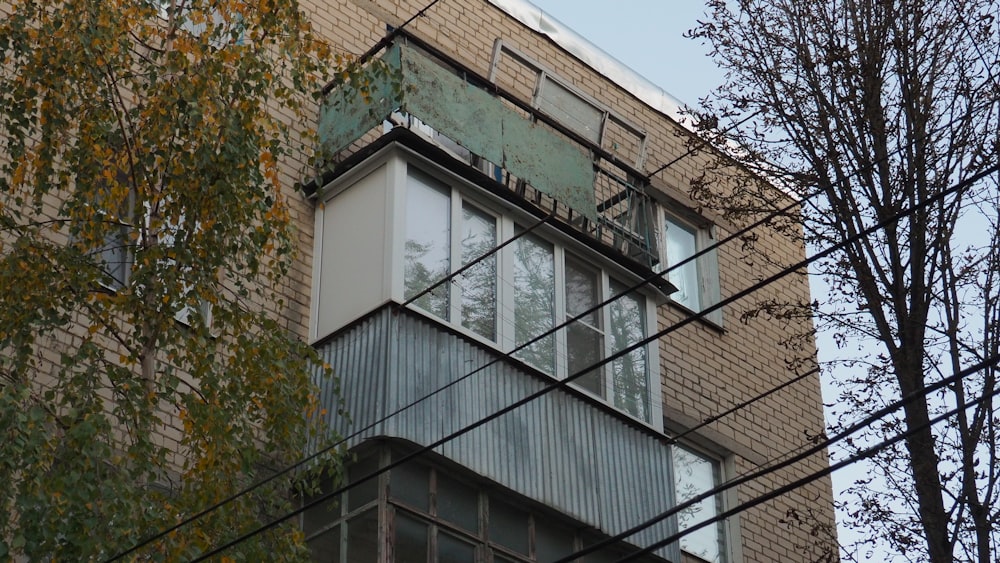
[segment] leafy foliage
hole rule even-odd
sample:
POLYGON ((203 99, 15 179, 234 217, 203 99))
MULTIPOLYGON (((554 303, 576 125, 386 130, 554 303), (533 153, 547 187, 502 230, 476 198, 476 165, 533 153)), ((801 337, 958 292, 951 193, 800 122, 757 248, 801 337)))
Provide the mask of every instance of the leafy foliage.
MULTIPOLYGON (((931 383, 1000 353, 999 279, 1000 251, 997 162, 1000 151, 1000 76, 1000 13, 995 2, 975 0, 929 0, 857 1, 711 0, 707 19, 692 34, 713 44, 715 59, 730 73, 711 108, 719 119, 753 116, 751 128, 716 142, 741 147, 736 159, 808 200, 804 210, 807 242, 822 249, 983 173, 994 172, 841 251, 817 268, 831 289, 815 310, 822 330, 833 334, 843 350, 842 392, 834 408, 844 423, 882 403, 920 393, 931 383)), ((944 392, 909 402, 899 416, 874 427, 848 450, 910 430, 914 432, 902 445, 873 460, 870 467, 877 478, 857 480, 841 509, 861 532, 861 550, 883 545, 907 560, 996 562, 1000 485, 996 404, 991 399, 932 429, 925 425, 934 414, 996 390, 996 364, 944 392)), ((699 196, 737 220, 771 211, 753 206, 761 185, 730 178, 734 191, 724 200, 711 190, 719 166, 698 183, 699 196)), ((794 315, 808 311, 808 304, 771 302, 763 305, 761 314, 794 315)))
MULTIPOLYGON (((287 169, 307 166, 313 139, 309 127, 325 71, 358 77, 346 57, 333 58, 294 0, 71 0, 44 2, 14 0, 0 8, 0 134, 0 322, 0 520, 0 560, 16 553, 32 559, 86 560, 106 558, 175 523, 299 457, 308 441, 326 435, 310 415, 318 406, 310 374, 327 371, 310 348, 279 320, 292 304, 285 302, 296 242, 287 204, 287 169)), ((277 480, 137 553, 158 560, 188 559, 288 505, 289 481, 277 480)), ((240 546, 234 557, 260 561, 277 549, 291 559, 304 557, 301 534, 290 525, 240 546)))

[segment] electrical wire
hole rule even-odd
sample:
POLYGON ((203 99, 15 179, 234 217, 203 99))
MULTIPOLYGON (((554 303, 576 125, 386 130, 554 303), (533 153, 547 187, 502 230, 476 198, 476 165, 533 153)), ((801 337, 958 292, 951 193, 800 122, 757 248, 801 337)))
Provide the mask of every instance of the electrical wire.
MULTIPOLYGON (((619 562, 630 561, 677 541, 683 536, 747 510, 828 475, 846 466, 857 462, 926 428, 953 416, 962 410, 975 406, 1000 394, 1000 388, 996 388, 976 399, 970 400, 946 412, 846 458, 838 462, 755 498, 691 526, 623 558, 619 562)), ((835 437, 809 449, 810 454, 800 454, 804 457, 821 452, 829 445, 844 438, 849 434, 866 427, 903 406, 906 402, 918 399, 925 395, 946 385, 961 381, 965 377, 989 367, 993 367, 1000 363, 1000 355, 996 355, 956 373, 935 385, 929 386, 889 405, 893 409, 887 413, 887 407, 855 424, 835 437)), ((652 525, 723 491, 762 475, 751 474, 699 495, 631 529, 625 537, 652 525)), ((591 552, 595 546, 606 547, 605 540, 560 560, 555 563, 565 563, 591 552)))
MULTIPOLYGON (((649 282, 689 263, 741 237, 759 227, 766 225, 775 218, 792 212, 806 201, 820 194, 822 190, 817 190, 766 216, 749 224, 726 237, 667 268, 648 276, 619 294, 600 303, 557 325, 501 356, 412 402, 382 417, 378 420, 342 439, 257 482, 166 529, 142 540, 130 549, 113 556, 106 561, 114 561, 195 521, 226 504, 283 475, 325 454, 353 438, 383 423, 387 420, 403 412, 497 363, 506 360, 510 360, 514 354, 565 327, 608 305, 618 298, 631 293, 649 282)), ((693 431, 732 413, 770 394, 766 392, 760 396, 740 404, 686 431, 681 435, 686 435, 693 431)), ((697 320, 729 303, 728 299, 691 316, 679 323, 683 326, 697 320)), ((462 268, 440 280, 437 285, 451 279, 456 275, 482 260, 494 254, 497 248, 462 268)), ((631 351, 636 346, 627 348, 614 356, 576 374, 581 375, 594 368, 598 367, 631 351)), ((809 375, 803 373, 792 380, 778 386, 782 388, 809 375)), ((925 137, 930 135, 951 125, 954 120, 929 133, 925 137)), ((574 377, 562 380, 557 386, 574 379, 574 377)), ((531 229, 548 219, 546 218, 531 227, 531 229)), ((678 158, 667 164, 673 164, 681 160, 678 158)), ((741 293, 732 297, 742 297, 741 293)))
MULTIPOLYGON (((507 354, 384 417, 324 450, 316 453, 223 500, 157 535, 144 540, 129 550, 115 555, 110 560, 115 560, 203 516, 229 502, 327 452, 348 440, 465 379, 524 348, 605 306, 620 296, 628 294, 673 269, 678 268, 710 252, 783 214, 791 212, 805 200, 813 197, 820 192, 815 192, 751 224, 711 246, 707 247, 675 265, 649 277, 613 298, 607 300, 543 333, 507 354)), ((704 421, 698 425, 673 438, 675 440, 753 403, 817 371, 811 370, 752 399, 748 400, 704 421)), ((434 288, 460 274, 484 259, 494 254, 515 239, 547 221, 550 217, 545 217, 537 223, 455 272, 408 300, 406 304, 411 303, 434 288)), ((366 60, 383 47, 410 23, 422 15, 440 0, 434 0, 399 27, 394 29, 360 58, 358 62, 366 60)), ((693 147, 685 153, 660 167, 650 175, 654 175, 696 151, 693 147)), ((738 126, 754 116, 750 115, 732 127, 738 126)))
MULTIPOLYGON (((194 522, 225 505, 337 448, 341 445, 396 416, 502 361, 509 360, 518 352, 601 309, 620 298, 633 292, 656 279, 661 278, 670 272, 698 259, 768 223, 776 217, 789 213, 802 204, 800 200, 789 205, 736 231, 690 256, 641 280, 620 293, 601 302, 553 327, 478 368, 392 412, 328 446, 260 480, 167 528, 141 540, 129 549, 112 555, 106 562, 115 561, 194 522)), ((548 215, 454 272, 444 277, 404 302, 401 306, 408 306, 441 285, 453 279, 493 255, 506 246, 551 220, 552 215, 548 215)), ((695 427, 687 430, 677 437, 686 435, 735 411, 731 411, 712 417, 695 427)), ((694 148, 660 167, 657 172, 661 171, 696 152, 694 148)), ((744 404, 743 406, 771 394, 766 393, 744 404)), ((791 382, 797 381, 809 374, 803 374, 791 382)))
POLYGON ((201 561, 268 530, 295 516, 336 496, 361 483, 369 480, 509 413, 543 395, 565 386, 596 368, 623 357, 629 353, 681 328, 724 306, 728 305, 788 275, 801 270, 816 261, 827 257, 848 244, 852 244, 921 209, 969 186, 1000 169, 1000 165, 996 164, 906 209, 902 210, 855 234, 782 270, 723 300, 619 351, 559 381, 553 383, 477 421, 459 429, 390 463, 384 467, 308 502, 297 508, 198 557, 195 561, 201 561))

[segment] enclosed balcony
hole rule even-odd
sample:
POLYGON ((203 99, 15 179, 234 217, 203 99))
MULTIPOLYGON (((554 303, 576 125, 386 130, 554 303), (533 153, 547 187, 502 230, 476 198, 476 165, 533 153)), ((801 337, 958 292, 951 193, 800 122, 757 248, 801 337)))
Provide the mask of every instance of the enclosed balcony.
MULTIPOLYGON (((324 174, 329 178, 349 167, 351 157, 378 143, 378 139, 395 128, 407 128, 434 142, 450 158, 479 174, 507 198, 598 246, 607 254, 643 273, 658 263, 652 201, 644 190, 645 179, 636 168, 644 159, 645 135, 612 113, 544 73, 539 75, 538 96, 530 102, 519 99, 489 80, 434 52, 410 37, 390 46, 372 65, 370 96, 366 100, 350 83, 332 86, 321 109, 319 129, 324 174), (614 154, 609 148, 627 147, 630 152, 614 154)), ((497 47, 511 60, 519 54, 497 47)))

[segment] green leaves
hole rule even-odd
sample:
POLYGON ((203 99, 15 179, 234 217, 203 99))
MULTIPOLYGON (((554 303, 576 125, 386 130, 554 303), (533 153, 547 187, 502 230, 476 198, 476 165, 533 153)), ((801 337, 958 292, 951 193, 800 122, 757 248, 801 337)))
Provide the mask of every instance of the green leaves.
MULTIPOLYGON (((313 95, 324 81, 329 49, 316 37, 294 1, 253 2, 192 0, 166 8, 149 0, 69 0, 44 4, 17 0, 0 9, 0 183, 0 369, 0 543, 0 558, 83 560, 105 558, 255 482, 264 467, 280 467, 300 457, 307 441, 326 433, 308 413, 315 405, 314 374, 328 374, 312 349, 286 327, 282 292, 300 290, 285 276, 299 259, 285 188, 299 172, 289 163, 309 161, 313 134, 306 126, 314 118, 313 95)), ((289 482, 280 480, 143 549, 136 555, 161 560, 187 559, 260 521, 262 505, 275 512, 288 505, 289 482)), ((276 550, 304 558, 301 535, 290 527, 240 546, 240 557, 258 561, 276 550)))

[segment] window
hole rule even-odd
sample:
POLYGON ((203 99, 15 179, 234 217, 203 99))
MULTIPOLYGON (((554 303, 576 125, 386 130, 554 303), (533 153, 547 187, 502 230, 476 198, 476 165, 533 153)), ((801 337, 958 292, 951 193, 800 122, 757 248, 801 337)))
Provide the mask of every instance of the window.
POLYGON ((528 234, 514 242, 513 279, 515 346, 522 349, 516 353, 519 358, 541 370, 551 374, 555 374, 555 358, 554 335, 550 335, 529 344, 536 337, 555 327, 555 279, 554 246, 528 234))
POLYGON ((211 303, 197 297, 195 286, 191 281, 198 273, 192 259, 180 266, 175 259, 170 256, 177 246, 189 244, 191 236, 201 231, 201 223, 196 220, 192 226, 186 226, 186 214, 184 209, 174 210, 176 217, 172 221, 159 216, 163 209, 172 205, 172 198, 165 196, 158 202, 158 208, 154 211, 147 201, 145 206, 146 212, 145 216, 146 228, 155 234, 157 244, 167 250, 161 259, 163 267, 171 270, 176 273, 179 281, 178 294, 175 299, 182 305, 174 312, 174 320, 191 327, 197 316, 204 326, 211 326, 211 303), (190 228, 193 232, 187 232, 185 228, 190 228))
MULTIPOLYGON (((671 452, 672 456, 676 503, 681 504, 721 484, 721 466, 720 462, 685 448, 674 445, 671 452)), ((724 523, 718 522, 695 531, 681 538, 680 543, 681 549, 686 553, 709 563, 722 563, 726 562, 724 523)), ((699 502, 678 514, 678 526, 681 531, 707 519, 717 516, 723 510, 721 494, 699 502)))
POLYGON ((508 353, 541 372, 560 378, 587 372, 573 383, 636 418, 648 422, 656 420, 651 410, 650 365, 645 347, 638 348, 603 366, 587 371, 588 367, 644 339, 652 307, 641 293, 625 291, 632 286, 565 246, 533 232, 528 234, 513 218, 463 196, 461 191, 411 169, 405 189, 405 223, 402 244, 402 298, 427 313, 508 353), (583 314, 612 295, 622 296, 606 307, 583 314), (578 315, 584 315, 556 333, 540 336, 578 315), (514 238, 513 242, 498 252, 490 254, 500 242, 514 238), (450 274, 468 266, 462 273, 441 284, 450 274))
MULTIPOLYGON (((518 502, 510 492, 482 487, 454 471, 410 461, 373 480, 388 486, 374 486, 357 501, 355 489, 348 490, 346 496, 305 511, 301 524, 314 560, 329 563, 363 563, 379 561, 398 563, 543 563, 555 561, 606 537, 581 531, 587 527, 551 511, 542 512, 518 502)), ((388 464, 390 451, 384 447, 347 470, 351 482, 377 468, 380 456, 388 464)), ((598 563, 617 560, 636 548, 620 543, 580 559, 580 563, 598 563)), ((641 558, 640 563, 658 563, 664 560, 654 556, 641 558)), ((324 486, 329 490, 334 484, 328 483, 324 486)))
POLYGON ((102 285, 113 291, 120 290, 127 285, 132 264, 131 251, 130 228, 117 219, 106 217, 107 229, 103 244, 98 250, 96 254, 103 278, 102 285))
POLYGON ((89 228, 82 224, 73 225, 71 237, 75 240, 79 234, 80 238, 96 242, 98 238, 102 239, 99 245, 95 244, 88 249, 87 255, 93 258, 100 274, 98 282, 108 290, 117 291, 128 285, 133 260, 134 242, 131 236, 136 193, 128 187, 132 184, 127 174, 122 171, 115 172, 113 166, 109 166, 99 177, 88 179, 95 189, 94 200, 83 204, 86 215, 84 222, 92 221, 98 230, 92 234, 81 234, 74 229, 89 228))
MULTIPOLYGON (((672 301, 692 311, 698 312, 719 301, 719 280, 715 252, 710 252, 694 260, 678 266, 682 262, 710 245, 713 238, 709 227, 699 227, 664 212, 663 226, 664 254, 662 262, 670 271, 667 278, 678 290, 670 296, 672 301)), ((722 324, 721 311, 714 311, 705 317, 716 324, 722 324)))

